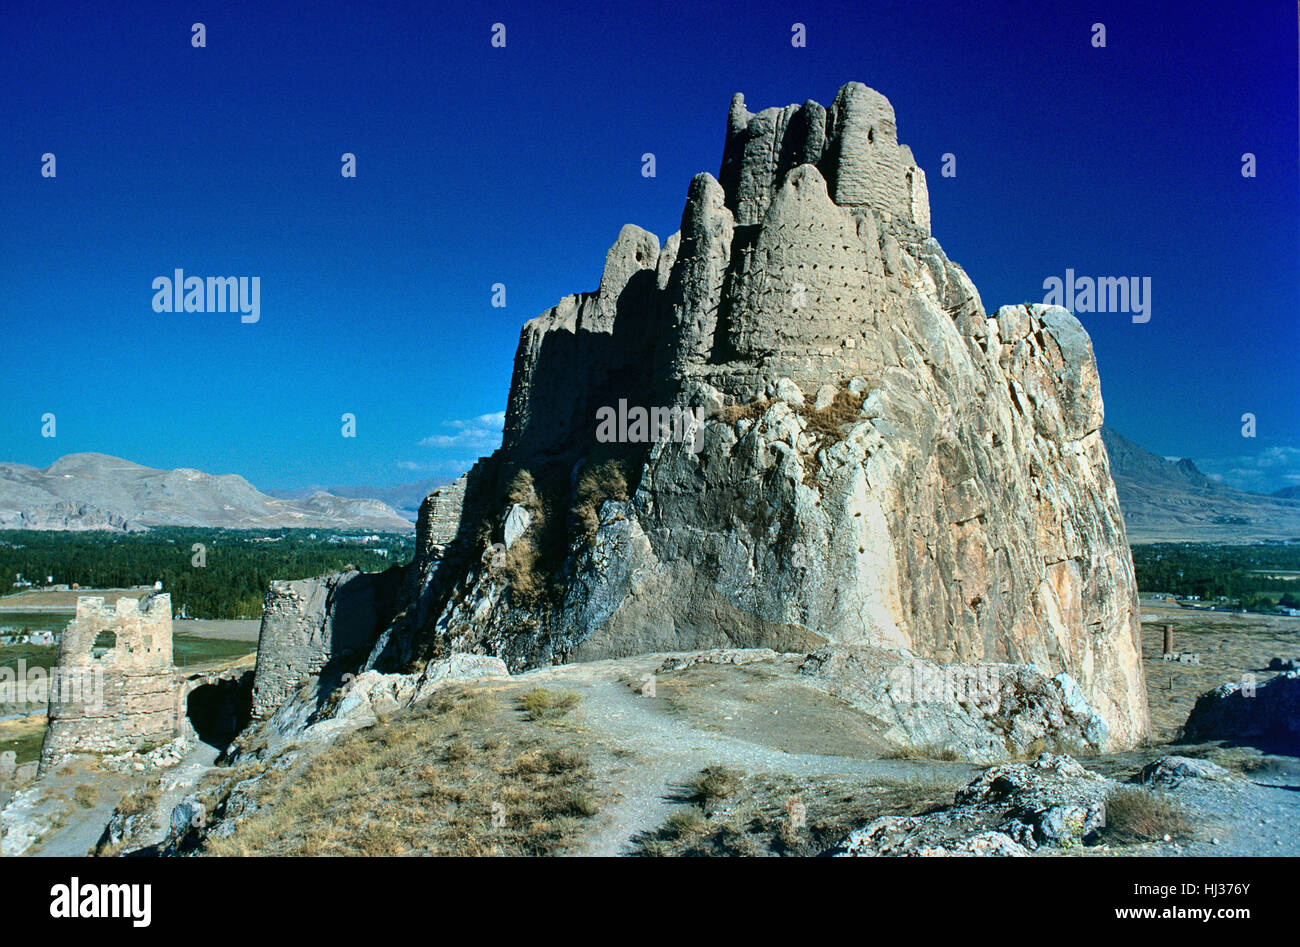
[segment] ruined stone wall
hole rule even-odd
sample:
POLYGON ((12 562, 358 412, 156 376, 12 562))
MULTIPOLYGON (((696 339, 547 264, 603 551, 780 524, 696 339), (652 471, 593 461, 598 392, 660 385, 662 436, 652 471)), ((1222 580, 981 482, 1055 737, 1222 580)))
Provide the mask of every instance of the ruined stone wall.
POLYGON ((76 616, 63 633, 51 686, 48 727, 42 749, 41 766, 42 772, 72 753, 122 752, 169 742, 177 733, 176 683, 173 663, 171 602, 168 594, 158 594, 139 599, 121 597, 114 606, 107 606, 101 596, 83 596, 78 599, 76 616), (98 652, 94 645, 98 635, 113 634, 112 647, 98 652))
POLYGON ((429 494, 421 504, 416 525, 416 544, 418 550, 428 552, 435 546, 447 546, 455 541, 462 527, 462 521, 472 517, 472 510, 466 511, 466 496, 471 476, 468 472, 450 484, 440 487, 429 494))
POLYGON ((761 224, 777 191, 788 172, 801 164, 814 165, 828 183, 830 198, 841 207, 868 207, 883 215, 893 228, 910 231, 919 240, 930 235, 928 195, 923 171, 918 167, 908 146, 898 143, 894 110, 886 97, 858 82, 844 85, 828 110, 814 101, 749 114, 742 94, 733 96, 719 180, 739 227, 761 224))
POLYGON ((359 654, 362 659, 382 627, 391 621, 404 570, 399 566, 377 575, 357 571, 329 574, 315 578, 272 582, 265 599, 257 655, 252 710, 255 719, 271 715, 302 681, 324 673, 336 659, 359 654))
POLYGON ((594 438, 596 409, 627 397, 630 404, 648 404, 655 349, 663 334, 657 320, 644 318, 648 311, 659 312, 656 268, 662 254, 658 238, 640 227, 626 225, 607 254, 600 285, 595 292, 572 295, 524 326, 516 353, 514 374, 503 431, 503 453, 512 458, 547 459, 564 457, 594 438))

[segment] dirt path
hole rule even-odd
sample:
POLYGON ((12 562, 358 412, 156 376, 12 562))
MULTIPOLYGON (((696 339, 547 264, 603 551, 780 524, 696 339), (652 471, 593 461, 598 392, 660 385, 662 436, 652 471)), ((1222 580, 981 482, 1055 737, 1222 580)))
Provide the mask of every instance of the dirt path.
MULTIPOLYGON (((725 732, 727 724, 735 721, 729 689, 716 683, 699 685, 715 690, 699 702, 719 705, 717 724, 698 725, 697 715, 685 713, 663 694, 672 682, 659 681, 657 697, 640 696, 626 681, 638 681, 661 666, 667 655, 658 655, 561 667, 523 674, 517 680, 530 685, 565 688, 582 694, 582 702, 572 716, 590 739, 607 747, 637 748, 634 755, 600 774, 616 795, 616 802, 606 810, 602 826, 573 854, 596 856, 628 855, 636 839, 659 828, 685 799, 686 787, 705 766, 722 765, 751 774, 773 772, 797 776, 852 776, 900 781, 941 778, 962 781, 973 778, 981 769, 969 764, 862 758, 822 753, 794 752, 725 732)), ((795 745, 814 736, 794 728, 787 727, 781 742, 795 745)), ((726 668, 719 676, 736 679, 740 668, 726 668)), ((857 713, 844 704, 841 710, 847 719, 857 713)), ((806 699, 815 700, 818 695, 808 689, 806 699)), ((787 709, 786 723, 794 717, 787 709)))
MULTIPOLYGON (((704 667, 656 677, 656 696, 641 696, 635 685, 660 668, 668 654, 541 669, 521 675, 511 682, 520 689, 543 687, 575 691, 583 698, 568 719, 576 741, 591 749, 598 779, 612 795, 600 823, 573 855, 622 856, 636 851, 637 841, 654 833, 687 801, 694 778, 707 766, 722 765, 751 775, 774 773, 797 777, 850 777, 868 786, 883 783, 966 783, 984 768, 962 763, 880 758, 879 748, 860 735, 860 713, 798 684, 795 676, 779 662, 762 665, 704 667)), ((1137 845, 1127 854, 1159 856, 1204 855, 1229 856, 1300 855, 1300 762, 1267 776, 1185 786, 1177 791, 1178 801, 1191 808, 1206 837, 1194 843, 1137 845)), ((1171 745, 1082 762, 1121 780, 1157 757, 1190 749, 1171 745)))

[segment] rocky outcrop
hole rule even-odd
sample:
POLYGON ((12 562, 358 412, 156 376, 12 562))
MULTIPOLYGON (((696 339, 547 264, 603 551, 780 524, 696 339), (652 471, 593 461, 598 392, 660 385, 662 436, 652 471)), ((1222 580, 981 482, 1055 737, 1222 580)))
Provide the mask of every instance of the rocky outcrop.
POLYGON ((1144 766, 1139 775, 1139 782, 1147 786, 1175 789, 1186 782, 1194 780, 1207 780, 1217 782, 1225 782, 1233 779, 1232 775, 1224 768, 1210 761, 1180 756, 1163 756, 1144 766))
POLYGON ((1045 753, 1032 763, 1013 763, 992 767, 958 793, 952 806, 920 816, 884 816, 847 836, 830 854, 841 856, 1023 856, 1041 847, 1058 848, 1095 841, 1106 822, 1106 799, 1120 784, 1087 769, 1069 757, 1045 753))
POLYGON ((1109 747, 1134 744, 1148 729, 1132 563, 1104 446, 1099 381, 1088 334, 1066 310, 1040 305, 1007 306, 988 315, 972 282, 933 239, 924 175, 898 137, 892 108, 883 95, 851 82, 826 109, 814 103, 750 113, 739 95, 731 104, 720 177, 700 173, 689 183, 680 231, 663 241, 636 226, 625 226, 608 255, 598 289, 569 297, 523 327, 517 352, 501 450, 468 474, 452 543, 431 542, 432 505, 396 620, 380 635, 365 666, 379 668, 457 651, 497 655, 512 669, 649 652, 761 648, 809 653, 823 647, 884 649, 935 665, 1019 665, 1017 690, 1045 703, 1028 715, 1109 747), (689 418, 685 438, 626 428, 614 444, 597 436, 597 411, 625 405, 672 409, 689 418))
POLYGON ((1300 755, 1300 671, 1293 670, 1278 675, 1265 683, 1248 685, 1228 683, 1202 695, 1197 701, 1183 728, 1184 739, 1191 741, 1222 740, 1251 743, 1294 755, 1300 755))
POLYGON ((500 658, 462 653, 431 661, 421 670, 406 674, 368 670, 336 680, 311 677, 303 680, 269 717, 237 742, 229 756, 241 758, 252 752, 277 753, 287 748, 327 743, 340 735, 387 718, 427 698, 448 685, 485 679, 510 677, 508 670, 500 658))
POLYGON ((943 666, 904 653, 875 648, 824 648, 809 655, 798 672, 881 723, 883 740, 901 751, 917 750, 932 758, 988 763, 1031 756, 1048 749, 1072 753, 1096 753, 1109 741, 1106 724, 1085 701, 1077 684, 1064 672, 1051 679, 1031 665, 953 663, 943 666))

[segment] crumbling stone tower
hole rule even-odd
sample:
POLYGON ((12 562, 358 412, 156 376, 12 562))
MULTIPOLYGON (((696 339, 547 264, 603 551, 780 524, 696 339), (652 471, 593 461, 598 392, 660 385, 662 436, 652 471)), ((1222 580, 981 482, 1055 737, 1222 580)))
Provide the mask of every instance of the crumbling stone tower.
POLYGON ((40 771, 44 772, 70 754, 129 751, 173 740, 177 726, 177 684, 173 659, 171 600, 168 594, 153 594, 140 599, 118 598, 115 607, 106 606, 102 596, 83 596, 78 598, 76 615, 63 634, 50 691, 49 722, 42 749, 40 771), (113 633, 113 646, 97 654, 96 639, 103 633, 113 633))

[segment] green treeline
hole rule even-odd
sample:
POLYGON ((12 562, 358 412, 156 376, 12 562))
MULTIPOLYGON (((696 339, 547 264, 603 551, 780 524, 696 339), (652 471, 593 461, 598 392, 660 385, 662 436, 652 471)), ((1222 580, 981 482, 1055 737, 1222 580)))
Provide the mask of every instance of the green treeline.
POLYGON ((92 588, 130 587, 162 581, 177 615, 183 606, 188 617, 216 619, 258 618, 270 580, 309 577, 351 565, 364 571, 380 571, 409 560, 413 551, 414 535, 383 534, 366 544, 329 542, 331 536, 358 538, 369 533, 308 530, 247 531, 167 527, 131 534, 103 532, 0 531, 0 593, 8 594, 18 574, 40 586, 51 575, 55 584, 75 584, 92 588), (194 566, 195 544, 203 544, 203 567, 194 566), (387 557, 377 552, 386 548, 387 557))
POLYGON ((1199 596, 1204 602, 1225 598, 1229 603, 1248 610, 1270 610, 1275 606, 1300 607, 1300 544, 1289 543, 1236 545, 1164 543, 1136 546, 1132 550, 1138 586, 1143 593, 1169 593, 1180 597, 1199 596))

